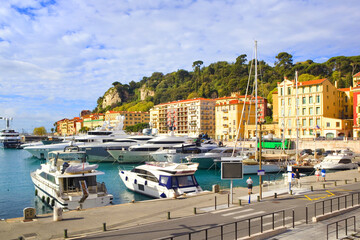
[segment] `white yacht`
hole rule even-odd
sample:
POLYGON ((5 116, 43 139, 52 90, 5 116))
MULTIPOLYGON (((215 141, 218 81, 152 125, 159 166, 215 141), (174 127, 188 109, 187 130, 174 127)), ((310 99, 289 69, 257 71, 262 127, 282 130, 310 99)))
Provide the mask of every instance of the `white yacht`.
POLYGON ((194 175, 197 169, 198 165, 197 163, 185 163, 181 164, 165 162, 150 162, 146 164, 138 166, 131 171, 119 170, 119 174, 121 179, 128 189, 146 195, 156 198, 175 198, 182 195, 202 193, 202 189, 198 184, 194 175))
POLYGON ((19 148, 21 143, 20 141, 21 139, 20 134, 14 130, 10 128, 10 120, 12 120, 12 118, 4 118, 0 117, 0 119, 4 119, 6 122, 6 128, 0 131, 0 147, 5 148, 19 148))
POLYGON ((63 148, 70 145, 77 146, 85 146, 91 143, 101 143, 113 140, 117 138, 126 138, 129 136, 122 130, 123 126, 123 122, 121 120, 116 128, 110 127, 106 121, 102 127, 91 131, 88 131, 86 135, 82 136, 74 136, 71 140, 67 139, 60 143, 55 144, 28 146, 23 148, 30 153, 35 157, 40 159, 44 159, 48 156, 48 152, 65 149, 63 148))
MULTIPOLYGON (((206 153, 200 154, 196 154, 188 156, 185 158, 190 162, 194 162, 199 163, 199 169, 209 169, 217 167, 217 165, 214 160, 220 160, 222 156, 223 157, 228 157, 232 156, 234 149, 233 147, 219 147, 213 149, 206 153)), ((235 154, 236 156, 240 153, 242 149, 240 148, 236 148, 235 150, 235 154)))
POLYGON ((86 160, 86 152, 79 151, 79 147, 67 147, 63 150, 50 152, 47 162, 45 164, 41 164, 41 168, 30 174, 35 187, 35 194, 45 203, 53 207, 60 207, 68 210, 90 208, 109 205, 113 199, 113 195, 107 193, 106 184, 97 182, 96 176, 104 174, 105 173, 97 170, 98 165, 96 164, 90 165, 86 160))
POLYGON ((88 156, 88 161, 91 162, 113 162, 116 160, 109 154, 108 150, 128 150, 129 147, 133 145, 141 145, 154 138, 154 136, 144 135, 133 135, 135 136, 130 136, 126 138, 115 139, 108 141, 104 143, 89 143, 82 146, 80 146, 80 149, 86 152, 88 156))
POLYGON ((326 156, 320 163, 315 165, 314 168, 316 169, 320 169, 339 170, 348 170, 358 168, 358 164, 354 162, 353 163, 354 157, 355 156, 346 154, 338 153, 334 153, 326 156))
POLYGON ((171 148, 175 145, 181 144, 185 144, 192 140, 187 137, 178 137, 172 135, 168 136, 162 136, 154 138, 148 141, 144 144, 141 144, 130 146, 127 150, 123 149, 113 150, 109 149, 108 151, 112 157, 120 163, 141 163, 154 160, 150 154, 150 153, 154 152, 160 149, 166 149, 171 148))
POLYGON ((181 144, 173 146, 173 148, 169 149, 160 149, 154 152, 150 153, 150 154, 155 161, 160 162, 171 162, 178 163, 187 162, 187 161, 186 157, 189 156, 208 152, 212 150, 213 149, 218 147, 218 145, 214 143, 202 143, 200 144, 181 144))

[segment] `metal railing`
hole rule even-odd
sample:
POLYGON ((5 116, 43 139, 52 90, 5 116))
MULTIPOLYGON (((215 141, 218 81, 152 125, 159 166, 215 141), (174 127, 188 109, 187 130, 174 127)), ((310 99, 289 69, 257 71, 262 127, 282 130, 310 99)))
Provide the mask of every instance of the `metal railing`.
POLYGON ((295 225, 295 218, 294 211, 292 211, 291 217, 287 218, 286 215, 286 210, 278 211, 258 216, 225 224, 214 226, 202 229, 197 231, 193 231, 188 233, 179 234, 174 236, 170 236, 158 239, 159 240, 190 239, 219 239, 223 240, 225 238, 237 239, 241 237, 248 237, 256 233, 262 233, 268 230, 273 230, 280 227, 285 227, 287 219, 292 218, 292 227, 296 226, 295 225), (270 217, 270 221, 264 221, 270 217))
POLYGON ((336 239, 338 239, 340 230, 343 229, 345 230, 345 235, 343 236, 348 236, 348 228, 353 227, 353 232, 356 232, 356 218, 357 217, 353 216, 351 217, 337 221, 338 222, 331 223, 327 225, 327 239, 329 239, 329 235, 332 233, 335 233, 336 239), (335 225, 335 230, 331 230, 333 225, 335 225), (350 219, 352 224, 353 225, 349 225, 348 223, 350 219), (345 224, 342 224, 343 223, 345 224))
POLYGON ((356 192, 358 193, 353 193, 348 195, 340 196, 320 201, 314 203, 314 216, 316 217, 320 215, 318 214, 324 215, 328 213, 333 213, 334 211, 338 211, 343 209, 347 209, 349 207, 354 207, 354 203, 356 205, 360 205, 360 192, 356 192))
MULTIPOLYGON (((288 226, 295 228, 296 221, 295 210, 293 209, 285 209, 287 210, 282 210, 237 221, 225 224, 209 227, 199 230, 181 234, 177 234, 159 239, 160 240, 177 239, 175 240, 186 239, 225 239, 235 239, 243 237, 248 237, 254 234, 262 233, 269 230, 274 230, 275 228, 288 226)), ((360 205, 360 192, 356 192, 348 195, 335 197, 328 199, 319 201, 306 205, 305 208, 298 208, 299 217, 305 209, 305 223, 309 224, 309 219, 349 208, 360 205)), ((217 210, 217 199, 215 198, 214 210, 217 210)), ((229 196, 227 196, 227 204, 229 208, 229 196)))

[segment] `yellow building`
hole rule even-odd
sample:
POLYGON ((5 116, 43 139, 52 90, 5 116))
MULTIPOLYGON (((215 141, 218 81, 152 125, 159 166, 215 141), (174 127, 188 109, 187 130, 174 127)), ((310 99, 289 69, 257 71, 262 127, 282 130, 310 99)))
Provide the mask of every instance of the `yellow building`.
POLYGON ((172 126, 176 135, 188 135, 196 138, 198 135, 207 133, 209 137, 214 137, 215 133, 215 117, 214 113, 215 107, 215 100, 202 98, 196 98, 165 103, 154 106, 150 111, 150 122, 152 123, 153 127, 158 129, 160 134, 169 133, 172 126))
POLYGON ((79 131, 81 127, 80 128, 76 127, 80 125, 77 124, 82 122, 82 120, 78 117, 76 117, 72 119, 63 119, 57 122, 58 127, 57 130, 57 134, 63 136, 69 136, 78 134, 78 130, 79 131))
POLYGON ((273 104, 273 112, 277 112, 278 121, 280 132, 278 136, 282 137, 284 133, 285 138, 296 138, 296 129, 297 125, 296 116, 298 114, 299 138, 313 138, 316 136, 337 137, 349 132, 345 128, 345 124, 340 124, 341 129, 336 127, 331 129, 327 127, 329 122, 337 121, 349 119, 352 115, 352 96, 351 89, 338 89, 326 79, 320 79, 303 82, 298 82, 298 107, 296 115, 296 90, 295 81, 291 81, 285 78, 283 82, 278 83, 278 89, 277 93, 273 94, 273 102, 275 102, 277 97, 277 105, 273 104))
POLYGON ((86 127, 91 130, 91 129, 95 129, 95 128, 103 126, 104 122, 104 114, 100 113, 96 113, 98 114, 93 114, 84 116, 82 117, 83 121, 83 127, 86 127))
MULTIPOLYGON (((247 138, 246 135, 249 135, 245 131, 246 126, 255 124, 255 98, 251 96, 245 98, 245 96, 235 92, 229 97, 224 97, 216 99, 215 116, 215 127, 216 131, 215 136, 216 140, 220 140, 227 141, 232 140, 236 138, 237 132, 240 126, 239 134, 239 138, 247 138), (242 115, 243 110, 244 114, 242 115)), ((267 111, 267 99, 258 96, 258 119, 264 119, 266 115, 267 111)), ((249 138, 255 136, 251 130, 249 138)))
POLYGON ((105 114, 105 121, 109 121, 111 126, 115 127, 119 122, 119 118, 120 116, 124 116, 125 118, 124 123, 124 127, 135 125, 139 123, 149 123, 150 119, 150 115, 149 112, 133 111, 107 111, 105 114))

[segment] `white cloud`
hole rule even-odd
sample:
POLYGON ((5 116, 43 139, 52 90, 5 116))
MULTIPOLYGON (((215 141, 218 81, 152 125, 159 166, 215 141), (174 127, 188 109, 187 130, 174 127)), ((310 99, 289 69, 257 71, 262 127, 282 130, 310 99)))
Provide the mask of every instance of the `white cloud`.
POLYGON ((358 24, 360 17, 356 10, 360 5, 357 0, 337 1, 320 0, 315 2, 295 0, 222 1, 218 0, 178 1, 145 0, 131 1, 99 1, 95 0, 61 1, 9 0, 0 5, 0 105, 9 104, 14 114, 22 113, 19 118, 40 118, 51 125, 55 117, 75 117, 81 109, 95 108, 97 98, 103 94, 114 81, 126 83, 132 80, 138 81, 156 71, 167 73, 181 68, 191 70, 192 62, 196 60, 203 60, 205 65, 218 61, 234 61, 238 55, 245 53, 251 59, 254 40, 258 40, 260 57, 270 64, 274 62, 276 54, 285 50, 294 56, 294 62, 309 59, 316 61, 324 61, 330 57, 340 55, 359 55, 359 37, 358 24), (31 103, 31 111, 27 111, 31 103))

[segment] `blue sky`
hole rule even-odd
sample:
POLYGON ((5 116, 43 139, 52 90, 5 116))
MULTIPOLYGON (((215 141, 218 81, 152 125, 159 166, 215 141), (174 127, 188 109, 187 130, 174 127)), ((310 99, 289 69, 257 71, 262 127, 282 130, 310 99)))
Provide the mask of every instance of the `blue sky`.
MULTIPOLYGON (((360 55, 360 16, 359 12, 360 0, 320 0, 314 1, 286 0, 241 0, 184 1, 136 0, 132 1, 118 0, 62 0, 37 1, 33 0, 2 0, 0 6, 0 116, 14 118, 12 125, 16 130, 30 132, 36 127, 44 126, 49 130, 58 119, 77 117, 82 109, 95 109, 97 99, 116 81, 127 83, 133 80, 138 81, 156 71, 166 73, 181 69, 192 70, 192 63, 197 60, 202 60, 206 66, 213 62, 222 61, 234 62, 239 54, 247 54, 249 60, 252 56, 254 40, 258 41, 259 58, 270 64, 274 63, 276 54, 285 51, 293 55, 295 62, 310 59, 321 63, 334 56, 349 56, 360 55)), ((5 126, 5 122, 0 122, 0 129, 5 126)))

